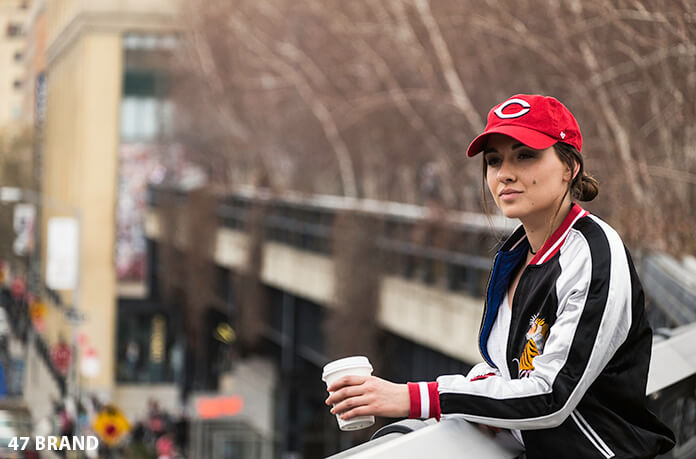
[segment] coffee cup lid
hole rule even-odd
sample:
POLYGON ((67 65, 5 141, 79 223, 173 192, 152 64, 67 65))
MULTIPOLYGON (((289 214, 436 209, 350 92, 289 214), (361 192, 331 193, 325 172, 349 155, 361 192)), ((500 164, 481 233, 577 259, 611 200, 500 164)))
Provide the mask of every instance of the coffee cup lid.
POLYGON ((373 369, 368 358, 364 356, 354 356, 340 359, 333 361, 325 365, 323 369, 322 380, 325 381, 328 375, 336 371, 359 367, 369 367, 371 372, 373 369))

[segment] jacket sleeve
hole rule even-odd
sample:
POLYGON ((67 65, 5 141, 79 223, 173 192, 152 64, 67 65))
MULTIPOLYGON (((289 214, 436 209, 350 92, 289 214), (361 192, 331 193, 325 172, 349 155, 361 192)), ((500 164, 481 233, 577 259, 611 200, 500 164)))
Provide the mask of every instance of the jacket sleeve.
MULTIPOLYGON (((409 418, 422 419, 433 418, 440 419, 441 413, 439 399, 438 382, 408 382, 410 402, 409 418)), ((501 374, 497 368, 492 367, 485 362, 481 362, 473 367, 469 372, 466 378, 469 380, 479 380, 501 374)))
POLYGON ((442 415, 460 414, 467 420, 504 428, 519 429, 540 429, 558 426, 567 418, 626 338, 631 325, 631 282, 628 263, 622 242, 614 232, 610 234, 594 221, 581 231, 570 232, 559 258, 561 273, 556 284, 558 303, 557 318, 550 330, 543 352, 533 359, 534 370, 525 378, 509 380, 497 375, 474 381, 462 375, 447 375, 437 378, 442 415))

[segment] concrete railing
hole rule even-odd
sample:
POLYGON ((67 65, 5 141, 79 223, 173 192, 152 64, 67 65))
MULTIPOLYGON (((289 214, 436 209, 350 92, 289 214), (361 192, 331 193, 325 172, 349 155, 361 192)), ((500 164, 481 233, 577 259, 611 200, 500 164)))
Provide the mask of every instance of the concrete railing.
POLYGON ((377 432, 371 441, 329 457, 330 459, 357 458, 363 459, 382 458, 396 458, 403 459, 428 457, 437 458, 459 458, 464 457, 487 458, 516 458, 524 451, 511 435, 495 440, 464 419, 455 417, 436 422, 432 420, 425 421, 415 420, 408 420, 389 425, 377 432))

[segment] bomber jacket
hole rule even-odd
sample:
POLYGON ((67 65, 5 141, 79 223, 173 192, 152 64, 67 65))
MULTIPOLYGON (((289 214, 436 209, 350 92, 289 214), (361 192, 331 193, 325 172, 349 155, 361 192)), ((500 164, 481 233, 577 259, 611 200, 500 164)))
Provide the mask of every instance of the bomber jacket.
POLYGON ((466 375, 443 375, 434 382, 408 383, 411 405, 410 416, 414 418, 461 416, 469 421, 507 429, 520 429, 528 458, 590 457, 607 458, 615 457, 626 458, 653 457, 674 447, 674 434, 647 409, 645 393, 653 335, 646 318, 643 292, 629 253, 615 230, 574 203, 567 217, 524 269, 512 300, 511 321, 507 338, 506 357, 509 377, 505 377, 488 355, 488 339, 512 275, 525 258, 530 247, 521 225, 505 242, 496 256, 489 280, 478 345, 484 362, 477 365, 466 375))

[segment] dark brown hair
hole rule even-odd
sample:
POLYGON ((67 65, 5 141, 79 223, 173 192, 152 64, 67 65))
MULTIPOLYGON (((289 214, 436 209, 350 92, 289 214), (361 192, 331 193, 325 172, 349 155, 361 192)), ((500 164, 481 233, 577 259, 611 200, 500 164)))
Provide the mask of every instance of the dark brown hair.
POLYGON ((565 143, 558 142, 553 146, 558 158, 573 171, 575 163, 579 165, 579 171, 570 183, 569 188, 572 199, 582 201, 591 201, 596 197, 599 191, 599 184, 596 179, 584 171, 584 164, 582 156, 575 147, 565 143))

